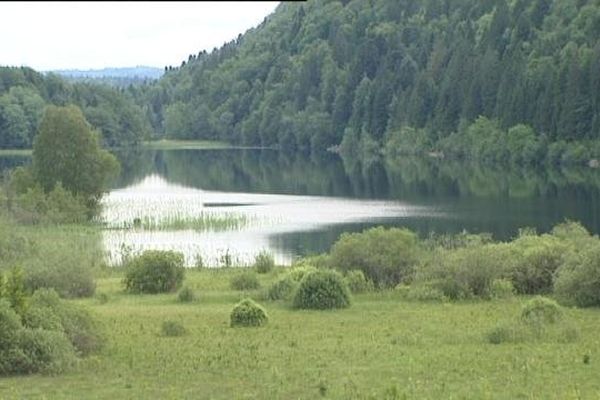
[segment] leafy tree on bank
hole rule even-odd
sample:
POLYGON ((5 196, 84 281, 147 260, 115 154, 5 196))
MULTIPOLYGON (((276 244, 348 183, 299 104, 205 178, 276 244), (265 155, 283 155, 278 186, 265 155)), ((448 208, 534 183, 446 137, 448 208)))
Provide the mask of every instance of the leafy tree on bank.
POLYGON ((78 107, 72 105, 64 107, 48 106, 40 123, 39 133, 34 142, 32 170, 34 179, 46 193, 50 192, 59 184, 73 195, 82 197, 90 209, 94 208, 104 192, 108 187, 109 181, 119 171, 119 164, 115 157, 100 146, 100 134, 93 130, 78 107))

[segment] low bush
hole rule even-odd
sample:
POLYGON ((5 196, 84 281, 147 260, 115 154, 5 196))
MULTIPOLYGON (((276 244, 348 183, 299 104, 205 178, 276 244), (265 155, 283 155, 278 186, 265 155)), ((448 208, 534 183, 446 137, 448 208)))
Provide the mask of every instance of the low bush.
POLYGON ((491 283, 490 290, 490 297, 494 299, 503 299, 510 298, 514 296, 515 289, 511 281, 507 279, 496 279, 491 283))
POLYGON ((94 295, 96 287, 93 272, 85 266, 76 263, 76 260, 70 260, 60 265, 39 265, 29 269, 25 278, 25 286, 32 292, 42 288, 53 289, 62 297, 67 298, 71 298, 90 297, 94 295))
POLYGON ((105 342, 104 328, 96 318, 86 309, 77 305, 63 301, 54 290, 48 289, 40 289, 33 294, 28 312, 24 318, 27 327, 32 329, 48 327, 55 324, 56 320, 60 321, 61 329, 79 354, 84 356, 98 351, 104 346, 105 342))
POLYGON ((600 306, 600 244, 595 244, 584 249, 578 253, 571 253, 561 268, 557 271, 557 275, 554 284, 555 294, 560 303, 571 306, 586 307, 596 307, 600 306))
POLYGON ((483 245, 461 248, 454 250, 440 250, 430 263, 420 266, 414 279, 417 284, 429 283, 433 287, 441 290, 444 295, 452 300, 468 299, 473 297, 487 299, 492 297, 492 284, 497 280, 509 277, 513 268, 514 256, 514 250, 509 244, 487 244, 483 245))
POLYGON ((178 292, 177 297, 178 301, 184 303, 196 301, 197 297, 195 293, 189 286, 185 286, 178 292))
POLYGON ((556 302, 550 299, 539 296, 532 299, 525 304, 518 318, 499 324, 488 332, 485 336, 485 340, 493 344, 508 343, 514 343, 527 341, 532 342, 571 343, 577 340, 579 336, 579 329, 574 321, 564 314, 556 302))
POLYGON ((563 262, 565 254, 567 253, 568 245, 565 241, 551 235, 543 235, 539 236, 530 234, 522 235, 510 244, 518 251, 514 254, 515 264, 511 274, 511 279, 518 294, 546 294, 551 292, 553 288, 553 278, 555 273, 563 262))
POLYGON ((308 274, 302 279, 299 286, 294 295, 293 304, 294 308, 305 309, 323 309, 344 308, 350 306, 350 296, 348 288, 342 277, 338 272, 331 270, 319 270, 308 274))
POLYGON ((344 280, 352 293, 361 293, 369 291, 373 289, 373 285, 371 281, 367 280, 364 274, 361 270, 352 270, 345 273, 344 280))
POLYGON ((51 331, 40 329, 24 329, 20 331, 19 344, 21 359, 15 359, 11 360, 15 369, 13 373, 36 373, 55 374, 63 372, 74 366, 77 361, 73 346, 63 332, 57 331, 51 331))
POLYGON ((177 252, 169 251, 148 250, 131 260, 127 266, 124 282, 127 291, 134 293, 156 293, 171 292, 177 290, 183 282, 185 271, 183 264, 184 259, 182 254, 177 252))
POLYGON ((176 337, 185 335, 187 332, 186 328, 179 322, 170 320, 162 322, 161 329, 161 335, 168 337, 176 337))
POLYGON ((267 298, 270 300, 288 300, 292 298, 295 291, 299 285, 298 281, 293 278, 289 273, 284 276, 270 286, 267 293, 267 298))
POLYGON ((288 273, 288 274, 294 281, 299 282, 303 279, 306 274, 316 271, 318 269, 311 265, 302 265, 300 266, 295 266, 290 269, 288 273))
POLYGON ((559 305, 553 300, 540 296, 536 296, 536 297, 527 302, 523 308, 521 314, 521 319, 528 324, 535 325, 551 324, 556 322, 562 317, 562 312, 559 305))
POLYGON ((262 274, 270 272, 274 268, 275 264, 274 259, 272 255, 266 251, 261 251, 256 257, 254 263, 254 267, 256 268, 257 272, 262 274))
POLYGON ((230 315, 230 327, 256 327, 265 325, 269 319, 268 315, 263 307, 251 299, 247 298, 235 305, 230 315))
POLYGON ((254 290, 260 288, 260 283, 255 273, 249 272, 244 272, 233 277, 232 277, 230 281, 230 285, 232 289, 240 291, 254 290))
POLYGON ((520 324, 504 323, 506 324, 500 324, 495 327, 488 332, 485 336, 487 341, 492 344, 510 343, 514 343, 519 342, 525 340, 525 332, 520 324))
POLYGON ((365 277, 371 281, 378 287, 393 287, 402 281, 409 278, 413 274, 413 269, 419 259, 421 251, 416 234, 406 229, 393 228, 389 229, 380 227, 367 230, 361 233, 344 233, 332 247, 329 262, 330 266, 345 271, 359 269, 364 273, 365 277))

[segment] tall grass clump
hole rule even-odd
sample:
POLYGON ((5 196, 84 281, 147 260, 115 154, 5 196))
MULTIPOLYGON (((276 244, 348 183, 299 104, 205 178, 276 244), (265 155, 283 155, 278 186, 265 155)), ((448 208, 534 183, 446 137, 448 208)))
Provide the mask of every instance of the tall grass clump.
POLYGON ((255 257, 254 266, 256 268, 257 272, 262 274, 270 272, 275 266, 274 257, 268 252, 263 250, 255 257))
POLYGON ((161 332, 162 336, 169 337, 177 337, 185 335, 187 332, 186 328, 179 322, 171 320, 167 320, 162 323, 161 328, 161 332))
POLYGON ((338 272, 331 270, 317 270, 306 275, 301 281, 298 288, 295 293, 293 301, 293 307, 300 309, 326 309, 345 308, 350 306, 350 296, 348 288, 342 277, 338 272))
POLYGON ((235 305, 230 314, 230 327, 257 327, 265 325, 269 319, 267 312, 263 307, 250 298, 246 298, 235 305))
POLYGON ((171 292, 177 290, 181 285, 184 279, 185 269, 183 265, 184 259, 182 254, 177 252, 171 251, 148 250, 131 260, 126 267, 126 274, 124 280, 126 290, 132 293, 156 293, 171 292))
POLYGON ((347 271, 359 269, 364 273, 365 277, 371 281, 378 287, 392 287, 411 276, 414 266, 418 263, 421 253, 417 235, 409 230, 396 228, 386 229, 382 227, 377 227, 358 233, 344 233, 332 247, 329 262, 330 266, 343 271, 347 271))

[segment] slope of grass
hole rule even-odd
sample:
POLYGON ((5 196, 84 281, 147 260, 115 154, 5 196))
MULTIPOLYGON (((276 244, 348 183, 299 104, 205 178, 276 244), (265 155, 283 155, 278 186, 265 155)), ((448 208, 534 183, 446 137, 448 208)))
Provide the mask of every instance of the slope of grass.
MULTIPOLYGON (((32 376, 1 379, 0 399, 29 398, 164 399, 313 399, 318 398, 341 399, 457 399, 461 398, 526 399, 591 399, 600 397, 600 382, 597 378, 600 348, 597 330, 600 325, 600 309, 566 310, 579 327, 581 334, 577 341, 570 343, 541 342, 493 345, 485 341, 485 334, 500 321, 519 314, 526 298, 488 302, 426 303, 402 301, 394 290, 355 296, 352 308, 335 311, 293 311, 284 303, 261 300, 259 291, 246 293, 229 290, 229 279, 240 272, 235 269, 188 271, 185 283, 198 294, 198 302, 179 304, 175 293, 162 295, 127 295, 122 292, 120 271, 112 271, 97 282, 97 293, 103 294, 103 302, 95 298, 77 301, 89 306, 108 324, 109 344, 101 355, 86 359, 75 372, 53 377, 32 376), (248 295, 256 299, 269 311, 270 322, 263 328, 229 328, 229 313, 236 302, 248 295), (180 322, 188 332, 182 337, 161 336, 161 326, 165 319, 180 322)), ((277 279, 280 268, 259 277, 264 288, 277 279)))

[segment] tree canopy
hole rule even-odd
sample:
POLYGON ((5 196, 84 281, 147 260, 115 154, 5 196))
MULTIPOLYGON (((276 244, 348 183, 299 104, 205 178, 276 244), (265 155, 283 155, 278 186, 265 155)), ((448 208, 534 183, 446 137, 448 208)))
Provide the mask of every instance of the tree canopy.
POLYGON ((100 134, 93 130, 78 107, 73 105, 65 107, 48 106, 45 111, 40 123, 39 132, 34 141, 33 148, 33 161, 32 165, 34 178, 41 186, 45 192, 50 192, 59 183, 74 195, 83 197, 86 201, 92 205, 98 201, 103 193, 108 187, 109 181, 118 172, 119 164, 115 157, 101 147, 100 142, 100 134))

